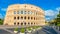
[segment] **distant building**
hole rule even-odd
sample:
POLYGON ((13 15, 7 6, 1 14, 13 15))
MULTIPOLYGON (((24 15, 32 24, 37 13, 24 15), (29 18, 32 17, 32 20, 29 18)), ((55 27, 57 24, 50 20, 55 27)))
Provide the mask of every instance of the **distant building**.
POLYGON ((5 18, 4 23, 4 25, 45 25, 45 16, 44 11, 40 8, 36 6, 28 4, 14 4, 9 6, 8 6, 5 18))

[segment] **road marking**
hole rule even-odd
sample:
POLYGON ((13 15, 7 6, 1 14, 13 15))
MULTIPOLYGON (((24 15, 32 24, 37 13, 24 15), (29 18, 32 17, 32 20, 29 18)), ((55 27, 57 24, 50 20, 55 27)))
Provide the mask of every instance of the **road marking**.
POLYGON ((7 29, 2 29, 4 30, 11 33, 12 34, 16 34, 14 32, 7 29))
POLYGON ((52 34, 52 33, 44 29, 43 30, 45 31, 51 34, 52 34))

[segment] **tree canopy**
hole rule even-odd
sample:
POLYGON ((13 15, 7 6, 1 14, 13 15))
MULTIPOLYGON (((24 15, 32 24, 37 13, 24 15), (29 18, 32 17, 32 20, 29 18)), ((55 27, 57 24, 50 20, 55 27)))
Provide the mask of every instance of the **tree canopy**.
POLYGON ((3 19, 0 19, 0 25, 3 25, 3 19))
POLYGON ((50 21, 51 24, 55 24, 56 26, 60 26, 60 10, 59 13, 58 12, 57 17, 50 21))

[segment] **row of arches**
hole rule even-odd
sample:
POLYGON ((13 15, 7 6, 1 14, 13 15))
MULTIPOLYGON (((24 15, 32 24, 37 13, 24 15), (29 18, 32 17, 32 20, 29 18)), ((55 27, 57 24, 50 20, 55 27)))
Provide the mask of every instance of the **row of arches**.
POLYGON ((35 25, 35 23, 31 22, 25 23, 27 22, 20 22, 22 23, 16 22, 14 22, 14 25, 35 25))
POLYGON ((18 15, 18 17, 14 16, 14 20, 18 19, 16 20, 22 19, 29 19, 27 20, 31 19, 32 21, 32 19, 36 20, 36 18, 34 17, 29 17, 28 15, 28 18, 26 16, 22 17, 24 16, 19 17, 18 15))
POLYGON ((28 11, 22 10, 23 11, 19 10, 21 11, 14 11, 14 14, 32 14, 37 15, 37 11, 33 12, 32 11, 28 11))

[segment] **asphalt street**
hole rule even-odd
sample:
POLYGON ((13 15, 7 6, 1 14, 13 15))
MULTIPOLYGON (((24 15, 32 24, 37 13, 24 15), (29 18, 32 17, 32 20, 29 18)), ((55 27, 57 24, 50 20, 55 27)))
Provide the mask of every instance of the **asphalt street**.
MULTIPOLYGON (((59 34, 52 28, 47 26, 45 27, 41 28, 43 29, 37 30, 36 31, 31 33, 32 34, 59 34)), ((0 34, 12 34, 2 29, 0 29, 0 34)))
POLYGON ((45 27, 41 28, 43 29, 37 30, 34 32, 31 33, 34 34, 59 34, 52 28, 47 26, 45 27))
POLYGON ((12 34, 2 29, 0 29, 0 34, 12 34))

